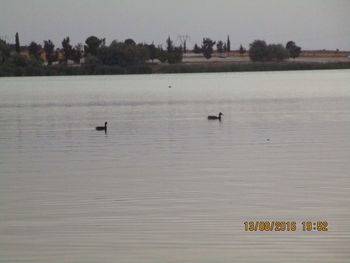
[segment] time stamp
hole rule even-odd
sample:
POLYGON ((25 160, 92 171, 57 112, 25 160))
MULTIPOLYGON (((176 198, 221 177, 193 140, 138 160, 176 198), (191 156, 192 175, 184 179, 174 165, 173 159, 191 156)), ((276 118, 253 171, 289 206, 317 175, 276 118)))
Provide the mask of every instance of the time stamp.
POLYGON ((296 221, 248 221, 244 222, 244 230, 247 231, 284 231, 288 232, 288 231, 292 232, 295 231, 300 230, 308 232, 316 232, 314 231, 323 232, 328 231, 328 222, 326 221, 304 221, 298 224, 296 221))

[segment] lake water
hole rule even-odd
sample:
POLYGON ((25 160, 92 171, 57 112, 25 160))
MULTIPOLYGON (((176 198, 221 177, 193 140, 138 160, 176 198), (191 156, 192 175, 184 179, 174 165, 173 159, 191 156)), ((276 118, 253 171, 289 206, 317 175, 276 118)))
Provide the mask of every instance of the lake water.
POLYGON ((82 262, 176 263, 181 262, 350 262, 350 70, 334 70, 328 71, 155 75, 0 78, 0 262, 82 262), (296 221, 297 231, 244 231, 244 221, 296 221), (302 231, 302 221, 328 221, 328 231, 302 231), (223 121, 208 121, 207 116, 224 112, 223 121), (94 126, 102 125, 108 120, 108 133, 95 131, 94 126))

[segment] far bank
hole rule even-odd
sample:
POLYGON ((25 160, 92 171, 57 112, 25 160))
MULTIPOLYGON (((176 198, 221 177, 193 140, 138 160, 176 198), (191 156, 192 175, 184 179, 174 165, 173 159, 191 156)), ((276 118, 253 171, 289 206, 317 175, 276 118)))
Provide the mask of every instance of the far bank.
POLYGON ((22 67, 18 66, 16 67, 0 66, 0 77, 38 76, 88 75, 112 75, 135 74, 151 74, 174 73, 189 73, 224 72, 278 71, 297 70, 318 70, 341 69, 350 69, 350 61, 348 62, 328 62, 324 63, 316 62, 265 62, 229 63, 222 63, 218 62, 208 63, 195 63, 165 64, 148 63, 126 67, 99 65, 101 64, 91 65, 83 65, 78 67, 63 65, 55 65, 51 66, 39 65, 27 65, 22 67))

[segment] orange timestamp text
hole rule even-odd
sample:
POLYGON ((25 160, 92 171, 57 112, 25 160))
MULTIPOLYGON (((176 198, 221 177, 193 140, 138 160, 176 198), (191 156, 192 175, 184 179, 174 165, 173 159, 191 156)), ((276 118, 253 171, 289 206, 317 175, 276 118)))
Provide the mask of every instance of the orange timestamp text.
MULTIPOLYGON (((296 221, 247 221, 245 222, 244 223, 244 230, 247 231, 292 231, 290 232, 296 231, 298 227, 297 228, 298 225, 296 221)), ((301 227, 302 232, 303 231, 328 231, 328 222, 326 221, 314 221, 316 222, 308 221, 304 221, 299 224, 301 227)))

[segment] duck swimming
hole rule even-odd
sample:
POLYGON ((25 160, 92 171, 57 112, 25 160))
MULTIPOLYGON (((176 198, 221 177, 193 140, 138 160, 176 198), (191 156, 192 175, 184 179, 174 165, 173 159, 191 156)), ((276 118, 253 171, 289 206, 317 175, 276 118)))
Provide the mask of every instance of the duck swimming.
POLYGON ((107 131, 107 123, 106 121, 104 126, 97 126, 96 129, 98 131, 107 131))
POLYGON ((217 115, 219 116, 208 116, 208 120, 220 120, 221 122, 221 116, 225 115, 221 112, 217 115))

